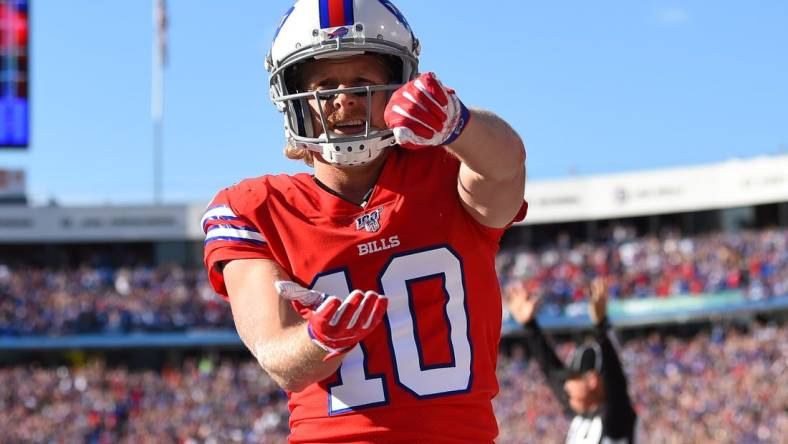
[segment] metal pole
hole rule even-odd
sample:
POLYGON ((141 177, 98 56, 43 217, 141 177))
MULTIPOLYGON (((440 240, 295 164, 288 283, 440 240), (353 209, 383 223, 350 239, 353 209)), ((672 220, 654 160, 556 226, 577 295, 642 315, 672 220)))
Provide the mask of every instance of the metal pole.
POLYGON ((162 203, 163 193, 162 174, 163 166, 163 145, 162 141, 163 129, 163 123, 161 119, 154 121, 154 148, 153 153, 154 157, 153 161, 154 165, 154 204, 159 205, 162 203))
POLYGON ((160 205, 163 201, 163 124, 164 102, 164 69, 166 62, 166 32, 167 26, 166 5, 164 0, 153 0, 153 19, 155 32, 152 69, 151 108, 153 123, 153 200, 156 205, 160 205))

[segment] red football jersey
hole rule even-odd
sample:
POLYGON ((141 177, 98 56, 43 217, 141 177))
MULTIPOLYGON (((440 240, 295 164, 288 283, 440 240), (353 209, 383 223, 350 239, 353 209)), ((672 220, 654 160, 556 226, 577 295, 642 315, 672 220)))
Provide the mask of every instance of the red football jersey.
MULTIPOLYGON (((351 203, 323 189, 309 174, 266 176, 244 181, 219 193, 202 219, 206 232, 205 259, 215 291, 226 295, 222 274, 214 267, 218 262, 246 258, 272 258, 300 284, 344 298, 353 289, 374 290, 389 297, 388 311, 381 325, 345 356, 338 373, 297 393, 289 393, 291 443, 365 442, 440 443, 492 442, 498 431, 491 403, 498 390, 495 371, 502 316, 500 290, 494 266, 501 230, 480 225, 463 208, 456 188, 460 162, 442 148, 413 151, 393 149, 365 207, 351 203)), ((526 202, 515 220, 523 220, 526 202)))

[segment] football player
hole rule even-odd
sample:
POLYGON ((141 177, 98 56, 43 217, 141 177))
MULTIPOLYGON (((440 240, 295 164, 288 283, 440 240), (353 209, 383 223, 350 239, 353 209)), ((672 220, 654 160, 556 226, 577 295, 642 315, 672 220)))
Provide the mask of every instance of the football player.
POLYGON ((282 19, 267 59, 272 100, 284 116, 287 156, 314 166, 314 174, 264 176, 243 181, 218 193, 203 217, 205 261, 213 288, 228 297, 240 337, 267 373, 287 391, 289 397, 291 442, 492 442, 498 431, 491 403, 498 390, 495 371, 502 316, 500 290, 493 262, 503 230, 525 216, 524 188, 525 176, 523 141, 509 125, 491 112, 466 108, 455 91, 443 85, 434 73, 418 73, 419 43, 401 12, 388 0, 298 0, 282 19))

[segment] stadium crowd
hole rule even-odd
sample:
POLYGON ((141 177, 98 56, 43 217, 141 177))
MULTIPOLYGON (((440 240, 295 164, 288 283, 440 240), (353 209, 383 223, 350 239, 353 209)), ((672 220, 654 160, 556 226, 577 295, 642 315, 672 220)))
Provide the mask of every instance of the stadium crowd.
MULTIPOLYGON (((166 443, 285 442, 288 415, 284 393, 251 361, 242 362, 204 358, 186 360, 182 365, 158 370, 128 370, 122 367, 111 368, 96 360, 80 366, 43 367, 19 365, 0 369, 0 426, 5 442, 166 443)), ((748 332, 720 328, 686 339, 653 335, 631 340, 623 346, 622 359, 630 378, 630 390, 640 418, 640 435, 646 443, 714 442, 719 443, 776 443, 788 436, 788 415, 785 402, 788 397, 788 327, 767 325, 754 327, 748 332)), ((500 428, 499 444, 528 442, 551 443, 562 442, 569 423, 545 385, 535 364, 526 363, 522 349, 517 348, 510 356, 500 356, 498 373, 501 389, 494 403, 500 428)), ((558 353, 567 356, 571 344, 559 344, 558 353)))
MULTIPOLYGON (((498 256, 498 270, 503 285, 515 280, 524 280, 529 291, 541 297, 546 310, 553 313, 560 312, 567 304, 586 299, 589 282, 596 276, 609 276, 611 299, 710 293, 742 289, 749 298, 758 299, 788 294, 788 230, 772 229, 682 237, 675 233, 660 236, 635 237, 631 229, 618 227, 607 242, 571 244, 565 242, 537 251, 521 249, 505 249, 498 256)), ((125 333, 133 331, 177 331, 192 328, 233 328, 229 306, 213 292, 202 269, 185 269, 178 266, 119 268, 88 266, 68 270, 0 265, 0 336, 45 335, 61 335, 85 333, 125 333)))
POLYGON ((632 228, 616 227, 607 242, 571 244, 559 240, 558 244, 539 251, 520 249, 504 249, 497 258, 499 274, 504 285, 515 280, 523 280, 529 292, 540 296, 548 310, 560 310, 569 303, 585 300, 591 280, 598 276, 608 276, 611 299, 710 294, 733 290, 742 290, 750 299, 760 299, 788 294, 788 229, 766 229, 754 231, 725 232, 683 237, 676 232, 667 231, 660 236, 636 237, 632 228))
POLYGON ((288 431, 286 396, 260 369, 255 362, 240 363, 226 361, 215 363, 209 358, 198 360, 187 360, 178 368, 165 368, 160 371, 130 371, 124 368, 108 368, 99 360, 82 367, 59 367, 55 369, 19 366, 0 369, 0 426, 4 442, 15 443, 50 442, 102 444, 107 443, 214 443, 235 442, 280 443, 288 431))
POLYGON ((176 331, 191 328, 233 328, 229 306, 213 292, 202 269, 185 269, 176 265, 131 268, 83 267, 69 270, 26 267, 12 269, 0 264, 0 336, 49 335, 61 335, 87 333, 127 333, 133 331, 176 331))

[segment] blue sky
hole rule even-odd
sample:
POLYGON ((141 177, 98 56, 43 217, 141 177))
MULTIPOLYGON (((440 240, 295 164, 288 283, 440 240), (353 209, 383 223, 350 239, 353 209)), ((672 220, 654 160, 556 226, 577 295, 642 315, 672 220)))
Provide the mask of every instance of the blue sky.
MULTIPOLYGON (((422 42, 421 71, 434 71, 467 104, 490 109, 507 119, 526 140, 530 180, 700 164, 736 158, 788 152, 788 3, 783 1, 741 2, 662 1, 540 2, 516 0, 468 3, 445 0, 395 0, 422 42)), ((32 131, 29 151, 0 151, 0 167, 22 168, 28 171, 28 190, 35 203, 54 198, 63 204, 147 203, 152 200, 152 131, 150 100, 153 29, 151 0, 102 1, 88 0, 32 0, 32 131)), ((168 0, 170 61, 166 72, 164 202, 205 202, 219 189, 242 178, 271 173, 304 171, 304 165, 284 158, 282 120, 269 101, 263 59, 280 16, 292 2, 283 0, 168 0)))

